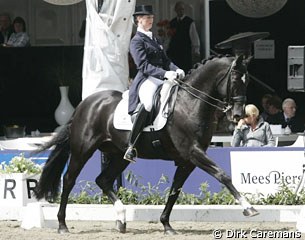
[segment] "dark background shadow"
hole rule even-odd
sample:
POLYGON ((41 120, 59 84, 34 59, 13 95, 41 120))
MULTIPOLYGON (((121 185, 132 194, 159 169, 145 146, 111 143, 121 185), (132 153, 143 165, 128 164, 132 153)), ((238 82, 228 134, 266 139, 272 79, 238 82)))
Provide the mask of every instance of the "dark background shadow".
POLYGON ((69 99, 75 108, 81 100, 81 91, 83 51, 83 46, 60 46, 58 47, 41 47, 19 48, 0 48, 0 110, 0 135, 3 135, 3 126, 7 124, 16 124, 25 125, 27 134, 37 129, 41 132, 52 132, 58 126, 53 115, 59 103, 60 99, 59 85, 65 83, 70 85, 69 94, 69 99), (65 73, 61 72, 64 65, 65 73))
MULTIPOLYGON (((287 89, 287 50, 289 45, 305 45, 305 1, 301 0, 290 0, 280 11, 270 16, 262 18, 253 18, 245 17, 233 11, 225 1, 210 1, 210 35, 211 49, 221 53, 230 53, 230 51, 219 50, 214 48, 215 44, 222 41, 235 34, 243 32, 270 32, 270 36, 265 39, 271 39, 275 41, 275 59, 253 59, 249 66, 249 73, 268 85, 274 89, 279 96, 283 99, 290 96, 296 100, 298 107, 298 112, 304 117, 305 113, 304 102, 304 92, 289 92, 287 89)), ((263 95, 270 92, 255 81, 251 81, 247 91, 248 103, 253 103, 260 107, 260 100, 263 95)))

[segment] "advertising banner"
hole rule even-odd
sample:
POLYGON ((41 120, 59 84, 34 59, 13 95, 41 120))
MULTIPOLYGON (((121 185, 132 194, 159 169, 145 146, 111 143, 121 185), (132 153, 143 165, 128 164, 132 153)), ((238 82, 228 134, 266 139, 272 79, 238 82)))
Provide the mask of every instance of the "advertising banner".
POLYGON ((302 176, 304 160, 304 151, 230 151, 232 181, 237 190, 244 193, 259 194, 263 194, 265 197, 269 194, 273 194, 278 191, 280 186, 285 185, 294 188, 299 184, 302 176))

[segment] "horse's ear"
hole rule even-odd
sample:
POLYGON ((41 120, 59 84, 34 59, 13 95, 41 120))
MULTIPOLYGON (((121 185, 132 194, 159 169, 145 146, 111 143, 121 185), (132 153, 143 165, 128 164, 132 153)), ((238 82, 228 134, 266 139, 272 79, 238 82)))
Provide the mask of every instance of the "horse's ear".
POLYGON ((234 69, 239 68, 237 67, 242 65, 243 57, 242 55, 238 56, 237 56, 234 61, 232 67, 234 69))
POLYGON ((236 66, 240 66, 238 65, 242 64, 243 60, 244 55, 243 57, 243 55, 239 55, 236 59, 236 66))
POLYGON ((243 62, 247 67, 248 65, 253 58, 253 56, 248 56, 247 58, 243 60, 243 62))
POLYGON ((253 58, 253 56, 248 56, 245 60, 244 55, 239 55, 235 60, 235 65, 233 66, 240 66, 242 64, 246 66, 248 65, 253 58))
POLYGON ((236 59, 235 57, 235 60, 232 67, 234 68, 232 69, 235 69, 239 67, 237 66, 241 66, 243 62, 243 55, 239 55, 239 57, 238 55, 236 59))

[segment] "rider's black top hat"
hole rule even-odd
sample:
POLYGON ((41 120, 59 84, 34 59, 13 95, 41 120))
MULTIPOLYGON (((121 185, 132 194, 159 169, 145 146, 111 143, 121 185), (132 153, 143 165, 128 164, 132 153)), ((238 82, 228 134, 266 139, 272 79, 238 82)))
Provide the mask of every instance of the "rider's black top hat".
POLYGON ((135 7, 135 14, 134 12, 133 16, 142 15, 154 15, 152 7, 152 5, 139 5, 135 7))
POLYGON ((270 35, 269 32, 243 32, 245 33, 240 33, 232 36, 225 40, 221 42, 216 44, 215 47, 219 49, 226 49, 234 47, 238 47, 240 44, 242 48, 242 45, 246 44, 246 45, 250 44, 255 41, 261 39, 268 37, 270 35))

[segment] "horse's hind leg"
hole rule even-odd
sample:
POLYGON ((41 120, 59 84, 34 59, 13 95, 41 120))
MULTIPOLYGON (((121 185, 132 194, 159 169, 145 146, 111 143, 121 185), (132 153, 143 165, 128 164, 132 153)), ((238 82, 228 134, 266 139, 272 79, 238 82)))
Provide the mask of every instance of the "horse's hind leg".
POLYGON ((172 235, 176 234, 176 232, 171 226, 169 222, 169 218, 173 207, 178 197, 182 187, 184 183, 194 169, 196 167, 192 164, 187 164, 189 165, 182 166, 178 166, 175 173, 172 185, 169 196, 162 214, 161 215, 160 220, 164 227, 164 234, 172 235))
POLYGON ((113 188, 114 182, 119 175, 123 172, 125 168, 129 165, 130 161, 123 161, 123 157, 124 153, 123 152, 119 154, 111 154, 103 153, 107 159, 107 164, 105 164, 101 174, 96 178, 96 182, 99 187, 103 190, 103 193, 107 195, 110 200, 113 204, 117 215, 116 226, 117 230, 122 233, 126 233, 126 211, 124 206, 120 199, 116 195, 113 188))
POLYGON ((81 161, 81 158, 77 157, 76 156, 75 158, 76 154, 72 154, 70 160, 67 171, 64 175, 63 180, 63 187, 61 196, 60 207, 57 216, 59 224, 58 233, 65 233, 69 232, 68 228, 67 227, 65 219, 66 217, 66 209, 68 201, 68 198, 71 191, 75 184, 76 179, 78 176, 81 170, 84 166, 88 159, 85 161, 81 161))
POLYGON ((214 177, 228 188, 228 189, 234 197, 240 204, 244 209, 243 215, 248 216, 254 216, 259 214, 259 212, 251 206, 251 204, 243 197, 240 194, 237 190, 232 183, 231 178, 220 168, 206 155, 204 151, 203 151, 199 148, 195 146, 192 150, 191 153, 191 162, 214 177))

